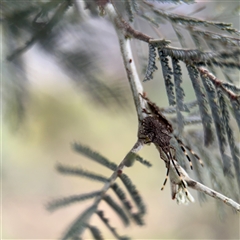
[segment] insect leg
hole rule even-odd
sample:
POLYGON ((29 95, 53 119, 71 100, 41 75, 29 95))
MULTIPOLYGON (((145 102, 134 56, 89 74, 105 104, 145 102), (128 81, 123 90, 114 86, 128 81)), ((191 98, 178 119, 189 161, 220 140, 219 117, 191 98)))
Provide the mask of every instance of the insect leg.
POLYGON ((190 167, 193 171, 193 167, 192 162, 186 150, 185 151, 185 147, 182 145, 180 146, 182 151, 183 151, 184 154, 187 158, 189 162, 190 167))
POLYGON ((180 145, 182 150, 190 163, 191 170, 192 168, 193 170, 192 165, 190 158, 185 149, 186 149, 197 159, 201 166, 204 166, 204 164, 200 157, 189 147, 184 144, 179 138, 175 136, 176 139, 180 145))
POLYGON ((200 157, 190 148, 188 146, 184 146, 198 161, 203 168, 204 164, 200 157))
POLYGON ((171 160, 176 171, 178 175, 183 186, 183 188, 185 192, 186 196, 188 196, 188 193, 185 182, 184 182, 180 173, 177 168, 175 163, 173 159, 171 160))
POLYGON ((170 168, 170 164, 168 162, 167 166, 167 170, 166 177, 165 179, 162 187, 161 190, 163 190, 167 182, 170 168))

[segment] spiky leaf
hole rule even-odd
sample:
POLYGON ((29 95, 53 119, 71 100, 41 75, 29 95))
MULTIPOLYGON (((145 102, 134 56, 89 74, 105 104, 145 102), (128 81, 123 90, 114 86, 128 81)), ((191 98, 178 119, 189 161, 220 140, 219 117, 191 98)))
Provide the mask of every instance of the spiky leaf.
POLYGON ((202 81, 206 91, 208 97, 208 101, 210 106, 213 118, 217 136, 220 151, 223 161, 223 167, 224 173, 232 175, 231 168, 231 159, 228 158, 225 152, 226 150, 226 137, 221 115, 220 111, 220 107, 218 102, 218 98, 214 87, 212 83, 206 75, 201 75, 202 81))
POLYGON ((208 109, 207 100, 204 93, 200 83, 199 76, 199 74, 196 68, 197 67, 195 67, 191 65, 187 65, 188 72, 197 98, 200 114, 202 119, 202 123, 204 132, 204 142, 206 146, 207 146, 212 143, 214 139, 214 135, 211 123, 212 123, 212 119, 208 109))
POLYGON ((125 226, 128 226, 129 224, 129 220, 127 216, 121 207, 121 206, 118 205, 111 197, 112 196, 107 195, 106 194, 103 198, 108 205, 115 211, 122 221, 125 226))
POLYGON ((100 195, 101 193, 101 191, 95 191, 97 192, 92 192, 90 193, 77 195, 69 196, 64 198, 51 201, 47 206, 47 208, 49 211, 53 211, 57 209, 57 208, 64 207, 73 203, 80 202, 89 199, 93 198, 100 195))
POLYGON ((142 199, 137 190, 135 184, 134 186, 131 180, 126 174, 123 173, 119 175, 120 178, 127 189, 139 210, 140 214, 145 214, 146 212, 146 208, 145 204, 144 204, 142 199))
POLYGON ((171 79, 172 71, 172 70, 169 65, 169 61, 167 57, 168 55, 160 48, 159 47, 158 51, 161 64, 162 68, 163 78, 164 76, 165 85, 167 93, 169 104, 170 105, 175 105, 175 99, 174 90, 173 92, 174 85, 171 79))
POLYGON ((64 235, 62 239, 65 240, 71 239, 74 237, 81 235, 85 228, 86 228, 86 224, 94 212, 96 212, 97 206, 95 205, 93 205, 88 208, 81 214, 79 216, 73 223, 68 230, 64 235))
POLYGON ((92 150, 88 147, 82 145, 78 143, 74 143, 73 145, 73 149, 77 152, 86 156, 90 159, 91 159, 96 162, 114 171, 117 169, 117 165, 109 160, 98 153, 92 150))
POLYGON ((57 169, 60 173, 68 175, 75 175, 88 178, 92 180, 103 182, 107 182, 108 180, 107 178, 101 175, 91 172, 84 170, 80 168, 78 168, 70 167, 59 164, 57 165, 57 169))
POLYGON ((148 64, 144 79, 143 81, 151 80, 153 77, 153 75, 154 71, 158 69, 156 66, 156 62, 155 64, 156 58, 156 54, 155 47, 151 44, 149 44, 149 51, 148 64))

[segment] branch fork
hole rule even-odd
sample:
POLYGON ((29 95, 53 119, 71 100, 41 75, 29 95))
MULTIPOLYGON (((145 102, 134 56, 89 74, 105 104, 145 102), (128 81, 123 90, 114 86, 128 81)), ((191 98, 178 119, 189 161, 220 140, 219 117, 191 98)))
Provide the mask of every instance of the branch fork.
MULTIPOLYGON (((133 30, 130 26, 126 26, 125 22, 118 16, 114 8, 111 4, 107 4, 106 9, 115 27, 117 35, 119 39, 120 46, 125 68, 129 82, 133 95, 135 105, 139 121, 142 121, 147 115, 144 111, 146 108, 146 101, 139 95, 143 95, 143 87, 140 81, 135 65, 132 52, 131 50, 130 39, 126 38, 124 33, 123 28, 134 35, 135 34, 133 30), (119 20, 123 25, 119 28, 118 24, 119 20)), ((188 187, 193 189, 197 191, 201 191, 210 196, 221 201, 230 206, 239 212, 240 212, 240 205, 236 202, 229 198, 215 191, 196 181, 189 177, 185 170, 180 166, 178 162, 174 160, 175 166, 172 165, 174 164, 170 164, 170 178, 172 193, 172 198, 177 200, 178 203, 183 203, 194 202, 194 199, 188 191, 187 195, 183 190, 182 182, 178 175, 177 175, 175 167, 176 167, 180 174, 181 174, 182 180, 186 183, 188 187)), ((122 170, 125 165, 130 167, 133 163, 129 157, 131 153, 135 153, 141 149, 145 144, 139 139, 132 149, 123 160, 119 165, 118 170, 122 170)), ((200 72, 205 74, 207 73, 212 81, 216 80, 207 72, 203 68, 199 68, 200 72)), ((149 37, 149 39, 145 42, 149 42, 153 39, 149 37)))

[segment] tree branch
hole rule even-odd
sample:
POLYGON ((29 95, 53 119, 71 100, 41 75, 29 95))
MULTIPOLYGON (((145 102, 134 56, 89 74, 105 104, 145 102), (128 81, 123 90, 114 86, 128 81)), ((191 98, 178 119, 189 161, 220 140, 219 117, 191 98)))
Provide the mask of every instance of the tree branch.
MULTIPOLYGON (((187 183, 187 186, 197 191, 203 192, 211 197, 212 197, 221 201, 235 209, 236 211, 240 212, 240 204, 239 204, 233 200, 216 191, 196 181, 189 177, 189 176, 186 172, 179 164, 177 161, 174 161, 175 165, 182 177, 183 181, 187 183)), ((181 181, 178 176, 172 165, 172 167, 170 177, 171 183, 179 186, 180 189, 181 187, 181 181)))
MULTIPOLYGON (((121 30, 118 27, 117 23, 118 17, 112 4, 106 4, 105 9, 114 25, 118 36, 122 55, 127 75, 131 88, 133 95, 134 101, 138 116, 140 122, 145 117, 146 113, 142 112, 145 107, 145 100, 141 98, 140 94, 144 93, 143 92, 143 88, 137 73, 136 67, 134 62, 129 39, 125 37, 121 30)), ((96 209, 106 193, 112 185, 116 180, 119 175, 121 175, 122 171, 125 166, 131 166, 135 160, 134 155, 136 153, 145 145, 139 138, 131 150, 129 152, 120 163, 117 168, 110 177, 108 182, 104 185, 100 192, 101 193, 95 200, 92 206, 96 209)), ((86 217, 84 222, 88 222, 91 217, 95 211, 91 211, 86 217)), ((81 228, 77 235, 80 235, 84 232, 85 228, 81 228)), ((67 234, 62 238, 67 240, 68 235, 68 231, 67 234)), ((78 217, 75 222, 71 226, 77 225, 78 217)))
POLYGON ((224 82, 220 80, 211 73, 205 68, 201 67, 198 68, 198 69, 201 75, 205 75, 212 81, 215 86, 220 88, 224 91, 223 92, 227 94, 229 98, 234 99, 238 99, 240 96, 240 95, 235 94, 235 93, 230 90, 229 90, 224 86, 224 82))
MULTIPOLYGON (((134 61, 129 38, 127 38, 123 32, 122 28, 119 28, 119 18, 112 4, 107 4, 105 9, 114 25, 119 41, 121 51, 125 69, 126 71, 129 82, 133 96, 136 109, 139 120, 143 120, 146 115, 143 111, 143 110, 146 106, 145 105, 145 100, 140 97, 140 94, 143 94, 143 88, 137 72, 136 66, 134 61)), ((131 28, 126 28, 129 29, 131 28)))

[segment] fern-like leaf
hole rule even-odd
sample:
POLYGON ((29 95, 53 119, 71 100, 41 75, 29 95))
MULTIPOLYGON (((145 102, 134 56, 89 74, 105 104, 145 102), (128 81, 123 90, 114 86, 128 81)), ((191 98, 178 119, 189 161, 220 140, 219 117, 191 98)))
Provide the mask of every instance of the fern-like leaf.
POLYGON ((234 92, 235 93, 240 94, 240 88, 230 83, 224 82, 221 84, 228 89, 234 92))
POLYGON ((124 0, 124 3, 127 15, 128 15, 128 18, 130 22, 133 22, 134 17, 133 12, 134 10, 132 4, 132 0, 124 0))
POLYGON ((59 164, 57 166, 58 173, 59 172, 63 174, 70 175, 77 175, 77 176, 89 178, 89 179, 102 182, 108 182, 108 179, 105 177, 101 175, 91 172, 84 170, 80 168, 78 168, 70 167, 59 164))
POLYGON ((97 211, 96 213, 103 222, 111 232, 114 236, 116 239, 121 240, 130 240, 130 238, 124 236, 120 236, 116 231, 116 229, 112 227, 109 223, 109 220, 108 219, 104 217, 103 211, 97 211))
POLYGON ((218 142, 220 151, 223 161, 223 169, 225 174, 227 174, 232 175, 231 168, 231 159, 225 154, 226 144, 226 137, 224 128, 221 115, 220 114, 220 107, 218 103, 218 98, 214 87, 210 80, 209 80, 207 76, 203 75, 201 75, 202 81, 206 91, 208 97, 208 101, 210 106, 214 122, 217 136, 218 138, 218 142))
POLYGON ((155 47, 151 44, 149 44, 149 51, 148 64, 144 79, 143 81, 151 80, 153 77, 153 75, 154 71, 158 69, 155 62, 156 58, 156 54, 155 47))
POLYGON ((185 96, 183 88, 181 87, 182 79, 182 73, 181 68, 179 64, 179 62, 176 58, 172 58, 173 73, 174 77, 174 82, 176 98, 176 103, 177 107, 176 108, 177 112, 177 116, 178 132, 181 137, 184 127, 184 120, 183 116, 181 112, 185 110, 184 101, 184 96, 185 96))
POLYGON ((197 98, 199 108, 201 117, 202 118, 202 122, 204 134, 204 142, 206 146, 210 145, 213 141, 214 139, 214 135, 211 123, 212 123, 212 119, 210 114, 209 111, 206 98, 202 88, 200 84, 199 78, 199 74, 195 66, 187 65, 188 72, 197 98))
POLYGON ((104 201, 115 211, 122 221, 125 226, 128 226, 130 222, 129 223, 129 219, 122 208, 108 195, 105 195, 103 198, 104 201))
POLYGON ((73 203, 79 202, 93 198, 100 195, 101 193, 101 191, 95 191, 97 192, 93 192, 85 194, 75 195, 66 197, 66 198, 54 200, 50 202, 47 206, 47 208, 49 211, 53 211, 57 209, 58 208, 64 207, 69 205, 73 203))
POLYGON ((240 97, 236 98, 231 98, 230 96, 230 100, 232 107, 235 117, 235 118, 237 122, 239 130, 240 128, 240 97))
POLYGON ((104 239, 100 231, 97 227, 89 225, 87 225, 87 226, 95 240, 104 240, 104 239))
POLYGON ((182 81, 182 75, 181 66, 179 64, 179 60, 173 57, 172 59, 173 71, 174 81, 176 97, 176 100, 178 108, 180 111, 184 111, 185 109, 184 102, 184 98, 185 94, 183 88, 181 87, 182 81))
POLYGON ((152 167, 152 165, 149 161, 145 160, 140 156, 136 154, 136 161, 140 162, 142 164, 148 167, 152 167))
POLYGON ((147 5, 151 7, 152 7, 152 11, 157 15, 163 18, 168 20, 172 23, 178 24, 179 25, 183 25, 187 27, 192 26, 199 26, 206 27, 213 26, 227 32, 232 33, 239 35, 239 31, 233 28, 232 29, 232 24, 228 23, 221 22, 217 22, 202 20, 196 18, 184 16, 176 14, 173 14, 163 10, 157 9, 155 8, 153 4, 147 2, 143 2, 147 5))
POLYGON ((96 162, 114 171, 117 169, 117 165, 109 160, 98 153, 92 150, 88 147, 82 145, 78 143, 74 143, 73 145, 73 149, 77 152, 82 154, 86 156, 90 159, 91 159, 96 162))
POLYGON ((111 186, 112 189, 115 193, 119 199, 123 204, 124 205, 126 210, 129 211, 133 208, 132 207, 130 203, 126 198, 126 195, 116 182, 111 186))
POLYGON ((138 213, 132 213, 132 206, 130 202, 131 201, 128 201, 125 194, 121 188, 119 187, 117 183, 114 183, 112 186, 112 188, 115 193, 124 206, 126 211, 132 219, 136 224, 141 226, 145 224, 144 223, 143 219, 142 214, 138 213))
POLYGON ((97 206, 95 205, 93 205, 88 208, 81 214, 80 215, 74 222, 68 230, 64 235, 62 239, 64 240, 68 240, 78 236, 82 234, 82 233, 85 229, 87 227, 86 224, 88 221, 91 215, 97 210, 97 206))
POLYGON ((196 35, 203 37, 206 41, 207 42, 209 42, 211 40, 218 43, 222 43, 220 44, 224 47, 228 46, 232 47, 231 46, 235 47, 240 45, 240 41, 239 39, 228 36, 226 36, 212 32, 206 31, 201 30, 193 28, 192 30, 196 33, 196 35))
POLYGON ((219 88, 217 92, 218 94, 219 102, 222 115, 223 124, 224 124, 227 136, 230 149, 234 165, 239 188, 240 190, 240 165, 239 150, 236 145, 232 128, 230 126, 230 117, 227 105, 224 94, 223 93, 219 88))
POLYGON ((137 190, 135 185, 133 185, 132 181, 130 179, 126 174, 123 173, 119 175, 119 176, 126 188, 130 194, 135 203, 139 210, 139 213, 143 215, 146 213, 146 208, 145 204, 144 204, 142 199, 137 190))
POLYGON ((169 61, 167 57, 167 54, 165 54, 165 50, 164 52, 160 47, 158 50, 160 60, 162 67, 162 71, 165 83, 166 90, 167 92, 168 100, 170 105, 174 105, 176 104, 175 99, 174 90, 173 92, 174 85, 171 79, 172 71, 172 70, 169 65, 169 61))

